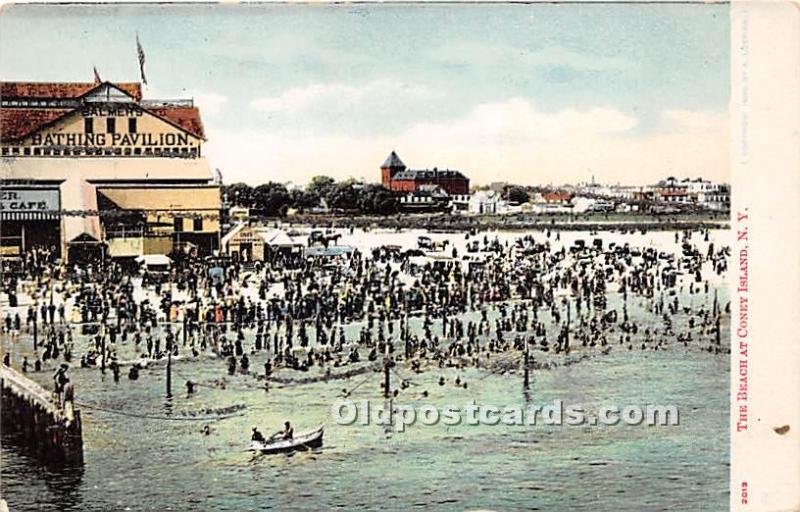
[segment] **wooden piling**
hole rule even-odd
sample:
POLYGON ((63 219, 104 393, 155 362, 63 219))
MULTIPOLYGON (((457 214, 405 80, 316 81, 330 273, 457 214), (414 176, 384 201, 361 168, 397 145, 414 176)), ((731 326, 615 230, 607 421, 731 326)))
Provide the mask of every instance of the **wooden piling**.
POLYGON ((52 393, 13 369, 3 366, 0 369, 0 386, 2 390, 2 429, 18 434, 18 439, 43 462, 50 463, 83 464, 83 453, 82 430, 80 411, 74 408, 72 397, 72 387, 68 385, 65 395, 64 406, 55 398, 52 393))

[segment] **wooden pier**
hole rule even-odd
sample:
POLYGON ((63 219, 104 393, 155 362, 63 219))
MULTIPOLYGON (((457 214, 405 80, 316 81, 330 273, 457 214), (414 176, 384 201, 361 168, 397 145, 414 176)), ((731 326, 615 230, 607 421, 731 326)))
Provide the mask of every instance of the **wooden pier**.
POLYGON ((7 432, 13 432, 24 446, 36 455, 42 462, 57 464, 83 464, 83 445, 80 412, 74 408, 72 397, 73 391, 70 384, 65 392, 66 399, 60 399, 37 383, 11 368, 0 365, 0 387, 2 387, 2 428, 7 432))

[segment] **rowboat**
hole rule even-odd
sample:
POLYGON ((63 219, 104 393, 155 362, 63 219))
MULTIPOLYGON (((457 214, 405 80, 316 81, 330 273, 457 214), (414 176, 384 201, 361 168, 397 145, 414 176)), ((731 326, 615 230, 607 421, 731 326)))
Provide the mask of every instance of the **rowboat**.
POLYGON ((281 439, 273 440, 272 438, 263 442, 259 441, 251 441, 249 450, 264 453, 262 454, 281 453, 296 451, 303 451, 322 447, 323 433, 324 427, 321 426, 314 430, 295 435, 292 439, 281 439))

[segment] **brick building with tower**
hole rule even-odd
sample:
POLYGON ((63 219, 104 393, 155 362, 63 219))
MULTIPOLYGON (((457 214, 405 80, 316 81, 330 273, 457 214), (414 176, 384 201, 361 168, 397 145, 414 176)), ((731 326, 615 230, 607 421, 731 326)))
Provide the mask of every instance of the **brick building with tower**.
POLYGON ((431 169, 417 170, 408 169, 393 150, 381 166, 381 177, 383 186, 395 192, 417 192, 423 189, 437 186, 450 195, 461 195, 469 193, 469 179, 458 170, 441 170, 435 167, 431 169))

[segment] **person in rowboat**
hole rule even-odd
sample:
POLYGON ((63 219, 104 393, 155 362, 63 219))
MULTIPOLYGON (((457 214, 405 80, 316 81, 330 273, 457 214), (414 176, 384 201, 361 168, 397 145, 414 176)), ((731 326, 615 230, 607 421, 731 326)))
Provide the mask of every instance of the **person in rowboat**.
POLYGON ((263 443, 267 441, 261 433, 256 427, 252 428, 253 433, 251 437, 251 440, 263 443))
POLYGON ((293 428, 288 420, 285 423, 285 427, 281 434, 282 439, 287 440, 292 440, 293 438, 293 428))

